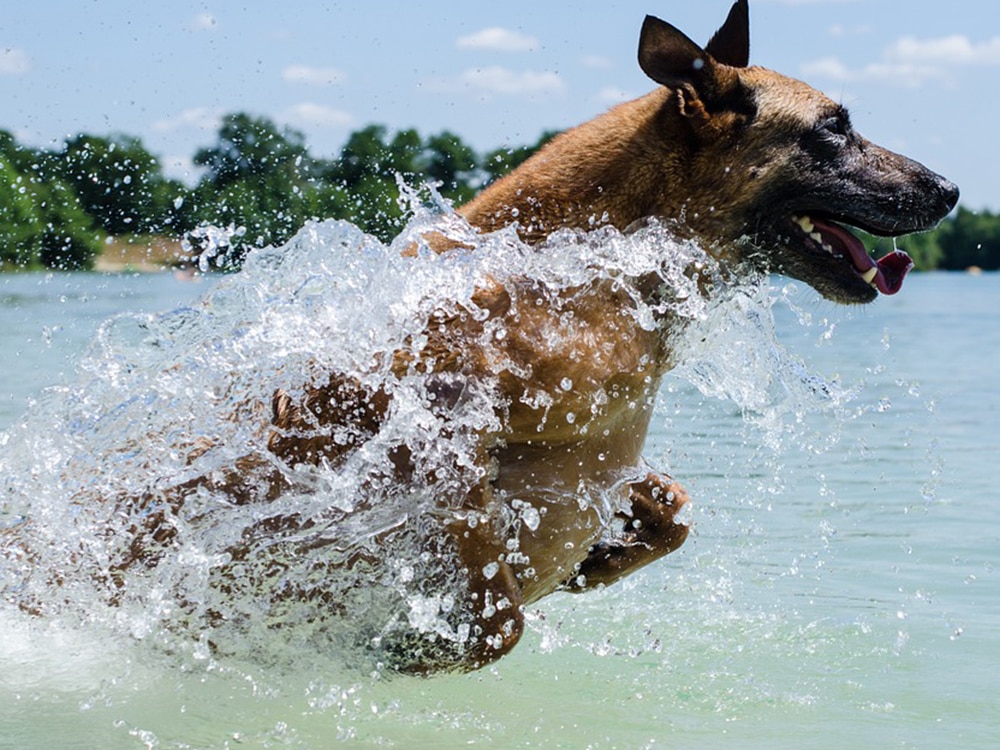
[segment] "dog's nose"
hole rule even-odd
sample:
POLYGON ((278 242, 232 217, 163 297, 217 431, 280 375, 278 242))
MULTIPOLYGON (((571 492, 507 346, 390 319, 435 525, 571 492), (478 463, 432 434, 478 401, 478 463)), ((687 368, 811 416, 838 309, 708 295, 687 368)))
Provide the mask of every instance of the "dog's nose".
POLYGON ((946 213, 950 213, 953 208, 957 205, 960 193, 958 186, 950 181, 942 178, 941 180, 940 189, 943 202, 947 208, 946 213))

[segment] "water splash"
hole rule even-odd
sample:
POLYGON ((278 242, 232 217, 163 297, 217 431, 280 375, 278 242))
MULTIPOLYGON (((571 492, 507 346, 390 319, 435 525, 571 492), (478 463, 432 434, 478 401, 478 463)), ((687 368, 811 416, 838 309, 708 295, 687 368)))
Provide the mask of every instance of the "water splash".
POLYGON ((462 641, 461 626, 450 617, 460 576, 448 550, 433 545, 443 497, 460 497, 476 475, 476 433, 497 429, 500 409, 492 382, 467 383, 456 412, 447 423, 432 406, 426 377, 415 371, 400 378, 391 370, 391 352, 419 352, 433 315, 483 316, 473 296, 488 279, 527 278, 554 305, 561 291, 611 279, 628 290, 628 279, 656 272, 671 293, 651 304, 635 294, 635 317, 649 330, 666 314, 682 323, 674 337, 676 373, 708 397, 727 399, 759 424, 775 443, 804 412, 838 407, 850 394, 812 374, 776 342, 769 292, 764 284, 726 285, 704 249, 675 239, 667 227, 655 223, 627 236, 610 228, 554 234, 541 249, 523 245, 512 228, 480 237, 454 213, 441 205, 418 211, 399 238, 387 247, 346 222, 311 223, 285 246, 252 252, 241 272, 223 279, 196 304, 155 315, 122 315, 105 322, 81 362, 77 381, 50 388, 16 426, 0 437, 2 579, 4 600, 34 612, 109 629, 205 659, 212 652, 277 661, 311 652, 368 649, 388 634, 408 627, 439 642, 462 641), (261 467, 276 468, 268 448, 271 402, 280 389, 297 402, 332 373, 348 373, 365 392, 391 391, 394 405, 381 426, 341 463, 277 467, 290 488, 265 502, 236 502, 204 477, 226 477, 242 465, 252 482, 261 467), (402 488, 387 481, 392 455, 404 445, 416 466, 459 468, 402 488), (431 227, 470 248, 436 255, 423 239, 431 227), (718 292, 710 301, 697 292, 707 278, 718 292), (139 556, 150 564, 124 566, 121 561, 139 556))

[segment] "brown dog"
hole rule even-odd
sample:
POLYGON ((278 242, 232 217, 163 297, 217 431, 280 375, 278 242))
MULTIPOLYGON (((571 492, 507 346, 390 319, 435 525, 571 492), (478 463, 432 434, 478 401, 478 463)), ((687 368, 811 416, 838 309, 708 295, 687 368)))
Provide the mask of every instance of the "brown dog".
MULTIPOLYGON (((780 272, 802 280, 836 303, 864 303, 898 290, 911 261, 898 251, 875 263, 845 224, 887 237, 931 228, 957 204, 958 188, 917 163, 868 142, 853 130, 844 108, 802 82, 748 64, 748 6, 740 0, 705 49, 662 20, 646 17, 639 45, 639 64, 659 88, 557 137, 532 158, 458 211, 484 233, 515 223, 523 239, 534 244, 561 228, 588 229, 603 222, 624 231, 651 217, 679 221, 678 232, 698 240, 734 272, 780 272)), ((666 321, 655 331, 644 330, 630 315, 635 290, 649 298, 657 294, 658 278, 634 278, 631 291, 602 284, 567 291, 558 310, 520 305, 514 318, 512 300, 531 297, 516 281, 481 290, 477 300, 486 317, 478 322, 443 320, 431 330, 424 354, 437 390, 453 401, 460 383, 498 372, 504 409, 501 431, 481 435, 483 476, 459 506, 479 514, 474 525, 462 513, 443 523, 452 537, 469 586, 461 607, 471 622, 470 638, 447 657, 402 662, 407 669, 476 668, 510 651, 522 633, 522 607, 559 588, 576 591, 612 582, 680 546, 688 530, 673 519, 687 496, 669 477, 652 473, 636 478, 655 393, 670 362, 666 321), (600 513, 587 503, 550 502, 552 491, 616 486, 627 496, 624 536, 604 541, 600 513), (545 511, 544 524, 519 527, 513 555, 497 510, 513 499, 545 511), (495 319, 505 319, 507 337, 484 348, 481 332, 495 319), (520 395, 538 391, 549 394, 545 413, 520 395)), ((300 461, 303 442, 278 436, 301 433, 308 410, 282 397, 276 407, 273 449, 279 456, 300 461)), ((389 401, 384 394, 351 394, 374 430, 389 401)), ((345 384, 338 379, 306 396, 315 408, 343 402, 345 384)), ((344 449, 319 438, 310 447, 311 456, 336 457, 344 449)), ((414 361, 397 362, 398 372, 412 371, 414 361)), ((343 419, 337 408, 327 427, 343 419)))
MULTIPOLYGON (((608 584, 680 547, 688 529, 674 518, 688 497, 670 477, 638 469, 657 389, 671 362, 669 316, 650 329, 633 316, 637 298, 650 301, 665 293, 661 276, 651 275, 565 290, 545 305, 529 282, 511 279, 483 286, 474 297, 480 316, 436 316, 418 353, 397 354, 391 368, 397 377, 418 376, 438 418, 454 433, 465 431, 477 447, 475 466, 418 467, 405 444, 391 453, 390 482, 403 487, 421 472, 455 477, 438 511, 419 521, 430 556, 446 561, 455 598, 447 613, 449 637, 399 633, 380 642, 392 667, 415 672, 477 668, 508 653, 523 633, 523 607, 558 589, 577 591, 608 584), (491 380, 499 407, 493 427, 465 426, 459 416, 471 384, 491 380), (504 337, 484 336, 494 322, 503 324, 504 337), (594 498, 612 497, 611 513, 594 498)), ((911 261, 898 251, 874 262, 846 225, 889 237, 932 227, 957 204, 958 189, 922 166, 865 140, 852 129, 845 109, 802 82, 748 64, 748 7, 740 0, 704 49, 669 24, 647 16, 639 42, 639 63, 658 89, 557 137, 532 158, 458 211, 482 233, 515 224, 523 240, 535 244, 561 228, 588 230, 603 223, 625 231, 653 218, 673 223, 679 236, 696 240, 731 274, 783 273, 806 282, 827 298, 842 303, 865 303, 898 290, 911 261)), ((175 509, 191 491, 220 491, 242 506, 273 501, 288 489, 288 480, 273 465, 339 465, 378 431, 393 407, 393 394, 338 374, 295 397, 281 390, 274 397, 268 460, 248 459, 226 473, 189 482, 172 494, 175 509)), ((136 546, 133 559, 151 560, 147 547, 168 545, 171 532, 158 527, 154 514, 136 546)), ((378 551, 367 548, 329 566, 375 566, 378 551)), ((285 597, 324 596, 314 590, 281 593, 285 597)), ((432 573, 424 589, 447 585, 432 573)), ((295 518, 269 519, 276 528, 295 518)), ((235 562, 249 553, 233 548, 235 562)))

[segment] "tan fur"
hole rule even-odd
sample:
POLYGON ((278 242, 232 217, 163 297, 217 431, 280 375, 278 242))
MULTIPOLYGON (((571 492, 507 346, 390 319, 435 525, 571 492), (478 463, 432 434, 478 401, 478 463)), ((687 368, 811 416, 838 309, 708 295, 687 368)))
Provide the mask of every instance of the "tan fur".
MULTIPOLYGON (((615 543, 601 541, 604 530, 595 508, 550 499, 554 490, 564 494, 608 487, 640 461, 656 392, 672 363, 668 343, 672 322, 665 318, 654 332, 636 324, 633 297, 605 281, 564 291, 558 304, 534 305, 530 282, 514 279, 479 290, 477 302, 488 314, 485 321, 443 319, 432 325, 422 358, 437 373, 453 373, 475 380, 499 373, 501 401, 508 405, 501 434, 481 436, 483 459, 494 470, 466 500, 465 506, 492 515, 497 503, 513 496, 546 512, 538 530, 520 529, 517 556, 506 555, 505 538, 490 524, 448 523, 469 574, 472 602, 504 600, 510 604, 507 614, 477 624, 482 633, 495 633, 484 646, 473 646, 459 663, 417 665, 417 669, 474 668, 503 655, 519 640, 522 624, 519 608, 559 588, 576 591, 610 583, 681 546, 689 530, 674 517, 689 498, 671 478, 651 473, 623 488, 627 537, 615 543), (483 328, 499 320, 507 336, 484 345, 483 328), (551 398, 545 409, 529 406, 523 395, 540 392, 551 398), (479 574, 486 565, 499 562, 502 573, 489 581, 479 574)), ((673 222, 678 235, 697 238, 726 264, 766 270, 768 263, 748 261, 742 240, 761 211, 783 187, 801 177, 799 141, 827 118, 844 117, 841 107, 805 84, 761 68, 718 66, 697 49, 710 62, 711 79, 666 85, 559 136, 511 174, 486 189, 458 211, 476 228, 487 233, 515 223, 523 240, 536 244, 560 228, 587 230, 607 224, 624 231, 652 216, 673 222)), ((807 265, 815 287, 842 301, 865 301, 850 272, 837 268, 833 282, 807 265)), ((858 149, 874 152, 883 174, 897 169, 907 179, 932 181, 921 167, 858 139, 858 149)), ((937 221, 958 193, 943 182, 919 190, 933 194, 924 212, 937 221)), ((746 2, 738 2, 720 36, 738 37, 746 15, 746 2)), ((634 288, 647 297, 656 293, 659 277, 633 279, 634 288)), ((663 41, 644 28, 644 45, 654 47, 663 41)), ((741 55, 724 49, 725 39, 710 44, 728 57, 741 55)), ((397 363, 400 372, 422 365, 408 360, 397 363)), ((684 47, 690 40, 669 39, 667 45, 684 47)))

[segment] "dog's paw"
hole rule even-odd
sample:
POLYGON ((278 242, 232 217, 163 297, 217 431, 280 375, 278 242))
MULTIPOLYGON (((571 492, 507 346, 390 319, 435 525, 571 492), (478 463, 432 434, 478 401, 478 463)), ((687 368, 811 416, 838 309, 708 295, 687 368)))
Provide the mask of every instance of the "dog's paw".
POLYGON ((668 554, 682 545, 691 529, 682 511, 691 500, 684 487, 665 475, 650 473, 645 479, 630 485, 631 512, 626 516, 624 529, 627 544, 637 544, 646 546, 660 554, 668 554))

